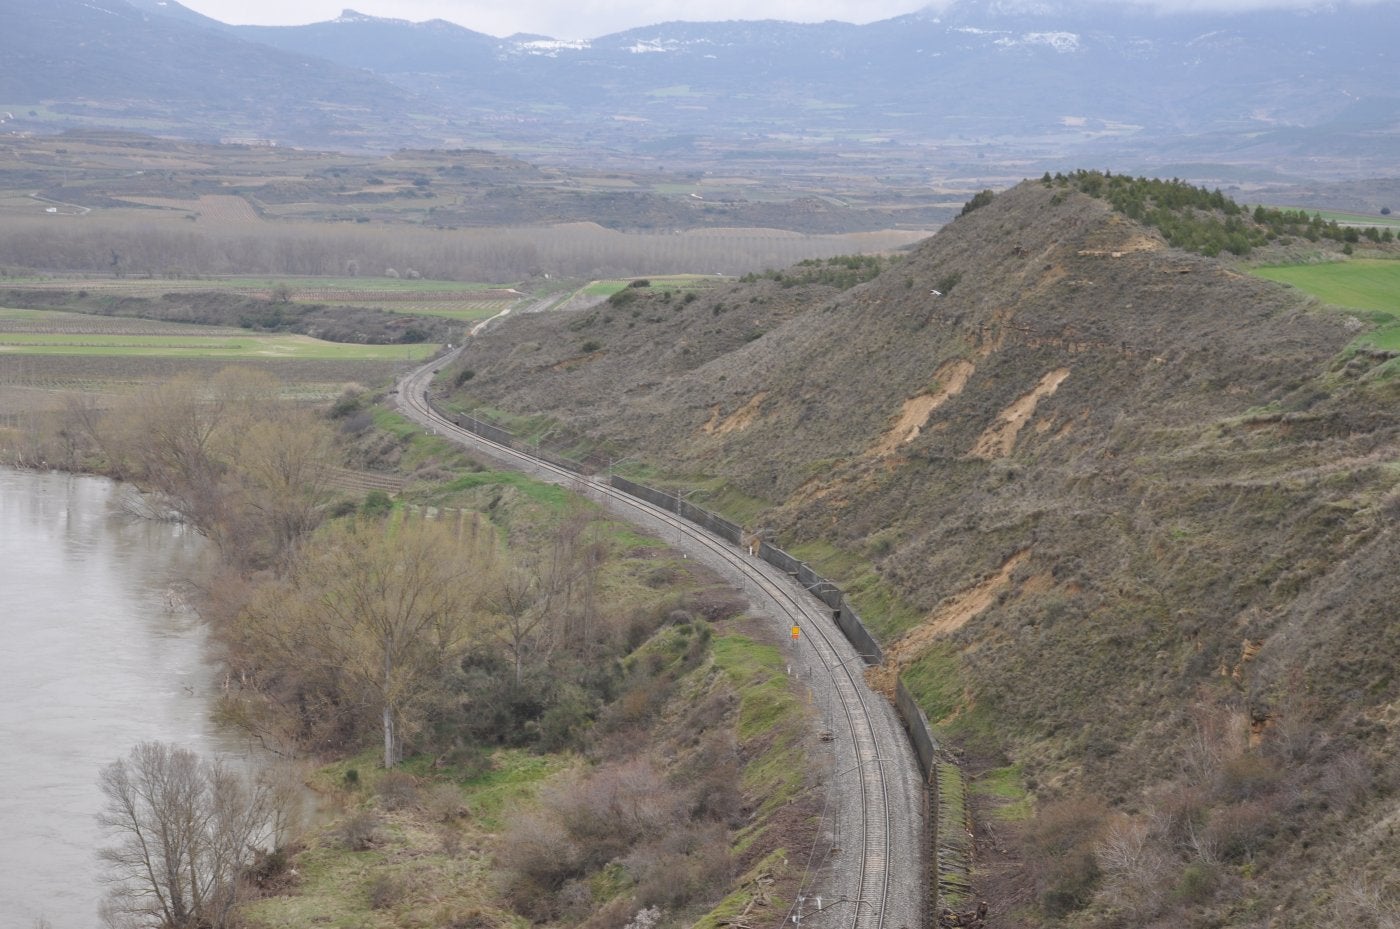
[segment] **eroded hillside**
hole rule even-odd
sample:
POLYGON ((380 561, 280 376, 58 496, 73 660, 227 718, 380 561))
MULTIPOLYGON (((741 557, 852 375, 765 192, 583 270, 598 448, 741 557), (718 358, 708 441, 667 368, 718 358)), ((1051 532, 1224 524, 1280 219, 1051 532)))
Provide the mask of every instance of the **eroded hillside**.
POLYGON ((651 298, 568 316, 517 320, 474 343, 463 363, 474 375, 454 397, 461 406, 542 417, 560 445, 587 446, 706 489, 710 500, 844 582, 935 722, 976 773, 994 769, 1005 801, 987 800, 978 833, 981 882, 1002 925, 1061 919, 1086 924, 1316 925, 1325 917, 1370 922, 1392 913, 1396 717, 1400 546, 1395 365, 1386 355, 1346 349, 1362 323, 1216 261, 1167 248, 1157 234, 1073 189, 1028 182, 967 214, 872 281, 849 290, 768 280, 714 291, 690 302, 651 298))

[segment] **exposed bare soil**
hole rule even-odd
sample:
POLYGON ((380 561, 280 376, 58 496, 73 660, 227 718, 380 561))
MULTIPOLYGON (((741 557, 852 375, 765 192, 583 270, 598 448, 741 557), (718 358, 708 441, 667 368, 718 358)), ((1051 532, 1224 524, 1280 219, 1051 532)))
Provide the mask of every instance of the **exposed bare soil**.
POLYGON ((1040 401, 1053 394, 1070 374, 1069 368, 1060 368, 1046 374, 1032 390, 1018 399, 998 416, 996 422, 981 434, 969 455, 976 458, 991 459, 1010 455, 1021 430, 1031 419, 1040 401))
POLYGON ((899 419, 895 425, 869 453, 875 457, 891 453, 901 445, 914 441, 927 426, 931 415, 951 398, 962 392, 975 369, 971 362, 959 359, 944 365, 934 376, 937 387, 905 401, 899 419))

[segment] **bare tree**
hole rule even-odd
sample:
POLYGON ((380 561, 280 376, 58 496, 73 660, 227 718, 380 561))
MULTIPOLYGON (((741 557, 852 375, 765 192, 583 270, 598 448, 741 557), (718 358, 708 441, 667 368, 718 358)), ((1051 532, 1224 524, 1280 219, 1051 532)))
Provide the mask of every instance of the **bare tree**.
POLYGON ((270 408, 241 429, 234 466, 243 505, 239 511, 256 515, 254 532, 269 548, 270 557, 275 557, 291 549, 295 542, 320 524, 335 455, 332 431, 324 420, 306 410, 296 409, 284 404, 270 408))
POLYGON ((1392 888, 1387 888, 1383 881, 1373 879, 1358 869, 1350 872, 1344 876, 1334 895, 1333 908, 1338 925, 1365 927, 1377 929, 1400 929, 1400 901, 1392 888))
POLYGON ((398 523, 362 522, 334 528, 303 553, 285 585, 270 589, 246 610, 242 620, 245 640, 260 643, 265 664, 316 682, 317 700, 329 706, 372 705, 382 725, 385 767, 392 767, 401 757, 404 739, 416 732, 451 666, 486 620, 477 607, 495 564, 491 538, 485 534, 463 539, 452 527, 438 521, 410 520, 398 523))
POLYGON ((1156 893, 1171 863, 1157 845, 1148 821, 1120 816, 1109 822, 1095 848, 1095 858, 1104 877, 1104 894, 1115 904, 1126 908, 1138 915, 1151 915, 1156 903, 1156 893))
POLYGON ((280 399, 281 384, 264 373, 230 367, 207 381, 185 374, 138 392, 92 430, 117 472, 156 493, 215 544, 228 562, 245 569, 271 565, 319 522, 330 467, 336 457, 331 427, 312 413, 280 399))
POLYGON ((547 630, 543 625, 548 618, 548 601, 542 594, 538 575, 519 569, 510 569, 501 573, 495 590, 488 599, 489 605, 498 618, 494 634, 510 653, 514 668, 514 682, 518 688, 522 681, 525 662, 534 653, 549 651, 552 644, 549 637, 537 634, 547 630))
POLYGON ((250 781, 219 761, 201 760, 194 752, 154 741, 138 744, 127 757, 102 768, 100 784, 106 802, 98 819, 115 843, 98 851, 106 867, 109 887, 103 906, 104 920, 115 929, 220 929, 232 925, 241 875, 259 851, 275 845, 281 816, 277 799, 286 795, 271 784, 250 781))

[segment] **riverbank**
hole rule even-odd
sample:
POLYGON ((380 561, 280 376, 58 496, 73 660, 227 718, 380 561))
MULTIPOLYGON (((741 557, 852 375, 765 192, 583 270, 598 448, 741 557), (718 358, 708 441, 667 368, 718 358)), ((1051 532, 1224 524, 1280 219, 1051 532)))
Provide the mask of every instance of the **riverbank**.
POLYGON ((129 513, 122 486, 101 477, 0 468, 0 586, 7 602, 0 625, 7 646, 0 651, 0 795, 0 909, 8 926, 26 927, 39 918, 74 929, 97 925, 98 863, 95 852, 103 841, 94 816, 101 805, 98 769, 146 739, 177 742, 205 754, 245 760, 250 750, 240 739, 211 722, 222 679, 204 627, 188 604, 186 581, 204 569, 209 548, 197 534, 181 524, 136 518, 129 513))

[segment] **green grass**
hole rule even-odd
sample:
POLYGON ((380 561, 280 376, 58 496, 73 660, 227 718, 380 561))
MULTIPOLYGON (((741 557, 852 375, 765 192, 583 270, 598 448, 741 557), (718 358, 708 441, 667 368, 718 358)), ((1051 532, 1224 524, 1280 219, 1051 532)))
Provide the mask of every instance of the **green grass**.
POLYGON ((101 355, 178 358, 333 360, 342 361, 418 361, 429 357, 440 348, 434 344, 390 345, 369 345, 328 342, 301 335, 251 335, 235 337, 91 334, 55 332, 51 333, 0 333, 0 355, 101 355))
MULTIPOLYGON (((679 274, 648 277, 649 285, 645 290, 652 292, 670 291, 674 292, 694 290, 714 281, 715 278, 697 274, 679 274)), ((582 288, 583 293, 592 296, 610 296, 629 287, 633 279, 594 280, 582 288)))
POLYGON ((742 780, 747 793, 760 798, 760 812, 767 812, 789 802, 804 788, 806 756, 802 740, 808 726, 804 706, 790 686, 783 654, 779 648, 760 644, 744 636, 730 635, 716 638, 712 644, 715 665, 726 675, 740 697, 738 734, 741 741, 750 745, 762 745, 762 752, 746 764, 742 780))
POLYGON ((242 289, 247 288, 269 288, 278 283, 286 283, 294 289, 337 289, 351 291, 376 291, 388 293, 407 293, 411 294, 492 290, 510 286, 505 284, 418 279, 374 277, 233 277, 201 280, 197 283, 242 289))
MULTIPOLYGON (((756 878, 765 875, 779 879, 793 874, 788 848, 778 848, 768 854, 754 865, 739 881, 741 888, 728 896, 693 924, 691 929, 718 929, 735 924, 735 920, 748 908, 760 889, 755 885, 756 878)), ((780 912, 789 905, 790 901, 773 897, 761 911, 780 912)))
POLYGON ((731 484, 725 484, 712 492, 705 494, 705 507, 741 525, 749 525, 761 514, 774 506, 771 502, 748 495, 731 484))
POLYGON ((1400 351, 1400 324, 1387 326, 1362 336, 1357 340, 1357 344, 1368 346, 1383 350, 1400 351))
POLYGON ((849 600, 855 607, 863 622, 881 642, 892 641, 898 634, 919 624, 922 617, 914 608, 902 600, 897 591, 872 568, 866 573, 852 578, 842 586, 849 600))
POLYGON ((869 562, 857 555, 837 548, 826 540, 813 540, 787 549, 791 554, 813 566, 819 574, 834 581, 839 578, 860 576, 871 569, 869 562))
MULTIPOLYGON (((499 750, 492 754, 489 770, 473 774, 454 767, 439 768, 429 756, 407 758, 397 770, 416 776, 422 785, 450 783, 459 789, 469 813, 465 820, 451 824, 432 823, 413 813, 382 813, 375 847, 364 851, 348 851, 335 840, 333 827, 313 836, 294 862, 298 872, 295 893, 256 901, 246 909, 247 924, 254 929, 299 929, 311 925, 345 929, 398 929, 409 926, 465 925, 479 918, 487 925, 508 925, 511 918, 497 898, 490 875, 491 857, 465 853, 504 828, 509 811, 533 795, 547 779, 574 765, 572 756, 542 756, 519 750, 499 750), (388 882, 398 889, 379 908, 371 904, 371 888, 388 882), (444 844, 444 836, 455 835, 455 845, 444 844)), ((373 808, 376 786, 386 773, 380 766, 377 750, 370 749, 319 769, 310 783, 348 811, 373 808), (346 772, 356 771, 355 787, 347 786, 346 772)))
POLYGON ((972 795, 992 801, 992 815, 999 820, 1017 822, 1029 819, 1033 811, 1030 796, 1024 786, 1024 773, 1021 765, 1015 764, 982 772, 970 785, 969 791, 972 795))
MULTIPOLYGON (((465 322, 476 322, 496 315, 516 301, 500 300, 455 301, 426 299, 412 301, 390 300, 379 301, 369 300, 333 300, 337 306, 372 309, 403 315, 430 316, 465 322)), ((296 298, 294 303, 326 303, 322 300, 304 300, 296 298)))
POLYGON ((952 649, 945 645, 935 644, 923 655, 903 671, 902 679, 928 717, 932 726, 937 729, 941 723, 952 718, 964 706, 964 686, 960 660, 952 649))
POLYGON ((566 756, 536 754, 523 750, 499 750, 493 757, 491 770, 462 782, 465 798, 473 816, 483 827, 494 831, 504 828, 506 815, 522 800, 532 797, 545 780, 571 767, 574 761, 566 756))
POLYGON ((644 535, 623 524, 613 528, 611 537, 615 546, 623 552, 631 552, 641 550, 649 550, 665 548, 667 544, 662 540, 652 536, 644 535))
POLYGON ((615 280, 611 281, 595 281, 582 287, 582 293, 591 296, 610 296, 625 289, 631 282, 615 280))
MULTIPOLYGON (((452 467, 468 467, 469 460, 462 446, 443 437, 428 433, 420 426, 397 413, 382 407, 374 407, 371 412, 375 429, 393 435, 406 444, 400 466, 402 470, 410 471, 426 463, 435 463, 452 467)), ((424 502, 435 505, 443 505, 437 497, 421 501, 416 499, 411 502, 424 502)))
POLYGON ((1370 259, 1354 259, 1346 261, 1316 264, 1256 268, 1252 273, 1259 277, 1294 286, 1329 304, 1349 308, 1400 313, 1400 260, 1370 259))
POLYGON ((1297 207, 1285 207, 1279 207, 1279 209, 1294 210, 1301 209, 1310 216, 1319 215, 1325 221, 1354 226, 1374 226, 1381 229, 1388 228, 1400 229, 1400 216, 1393 215, 1383 216, 1377 214, 1359 213, 1341 211, 1313 210, 1297 207))
POLYGON ((434 500, 447 500, 458 494, 484 487, 512 487, 531 500, 555 511, 562 511, 568 506, 570 495, 568 490, 561 486, 533 480, 518 472, 504 471, 484 471, 464 475, 448 482, 434 493, 434 500))

